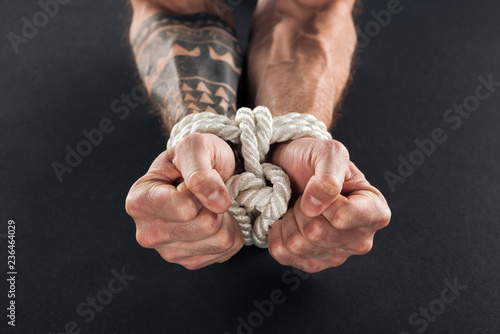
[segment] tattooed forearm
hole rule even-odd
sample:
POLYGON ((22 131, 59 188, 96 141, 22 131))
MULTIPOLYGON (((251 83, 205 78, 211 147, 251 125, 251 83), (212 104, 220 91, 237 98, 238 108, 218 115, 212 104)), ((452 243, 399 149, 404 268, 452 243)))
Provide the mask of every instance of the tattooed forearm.
POLYGON ((144 22, 132 41, 132 45, 139 71, 152 100, 161 112, 166 126, 170 130, 173 125, 188 114, 207 111, 233 117, 236 109, 236 93, 241 73, 242 63, 242 55, 238 40, 233 30, 217 17, 207 14, 172 16, 165 14, 156 14, 144 22))

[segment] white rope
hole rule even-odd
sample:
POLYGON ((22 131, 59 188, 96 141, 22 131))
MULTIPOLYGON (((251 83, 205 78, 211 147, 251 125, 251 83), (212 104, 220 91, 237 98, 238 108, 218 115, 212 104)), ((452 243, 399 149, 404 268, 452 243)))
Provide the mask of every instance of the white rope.
POLYGON ((291 113, 273 118, 267 107, 258 106, 253 110, 246 108, 239 108, 233 121, 224 116, 207 112, 188 115, 173 127, 168 143, 167 148, 173 147, 183 138, 193 133, 210 133, 216 135, 226 141, 241 145, 241 151, 244 162, 244 173, 230 177, 226 183, 231 200, 230 212, 238 222, 243 234, 246 245, 254 244, 262 248, 267 248, 267 237, 270 226, 284 215, 287 209, 291 194, 290 182, 285 172, 278 166, 263 162, 272 144, 308 136, 323 140, 328 140, 332 138, 324 123, 309 114, 291 113))

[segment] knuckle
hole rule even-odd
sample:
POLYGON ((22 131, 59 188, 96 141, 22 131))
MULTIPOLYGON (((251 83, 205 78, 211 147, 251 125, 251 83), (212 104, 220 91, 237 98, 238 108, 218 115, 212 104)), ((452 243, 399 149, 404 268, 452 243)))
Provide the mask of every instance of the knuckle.
POLYGON ((347 260, 348 256, 337 254, 330 258, 328 262, 331 268, 332 267, 337 267, 343 264, 347 260))
POLYGON ((213 170, 209 170, 205 171, 196 171, 189 175, 185 181, 186 185, 188 189, 196 191, 202 189, 205 185, 210 179, 210 175, 209 175, 212 171, 213 170))
POLYGON ((389 223, 391 219, 392 213, 390 209, 387 205, 384 205, 381 209, 381 211, 378 217, 379 218, 375 220, 373 225, 377 230, 386 227, 389 223))
POLYGON ((332 174, 319 174, 318 176, 317 174, 317 179, 320 191, 329 196, 334 196, 340 193, 342 189, 342 183, 340 179, 336 176, 332 174))
POLYGON ((199 260, 195 257, 182 261, 178 263, 189 270, 197 270, 202 268, 205 266, 204 263, 199 260))
POLYGON ((154 249, 160 242, 158 236, 155 234, 150 232, 148 233, 142 232, 142 231, 138 229, 136 233, 136 239, 139 244, 140 245, 145 248, 154 249))
POLYGON ((337 148, 338 146, 338 152, 341 157, 346 161, 350 161, 350 155, 348 150, 342 143, 338 142, 336 143, 338 143, 337 148))
POLYGON ((322 270, 322 266, 317 262, 319 261, 311 260, 304 260, 306 261, 294 262, 292 266, 301 270, 308 273, 316 273, 322 270))
POLYGON ((220 251, 225 251, 231 248, 232 248, 235 243, 235 238, 234 234, 224 229, 219 232, 216 241, 217 242, 217 246, 216 246, 219 250, 220 251))
POLYGON ((337 145, 337 141, 333 140, 329 140, 321 142, 321 148, 324 152, 329 154, 335 152, 335 149, 337 145))
POLYGON ((290 251, 294 254, 301 254, 305 253, 306 249, 306 242, 307 242, 304 238, 300 233, 297 232, 291 235, 287 241, 287 246, 290 251))
POLYGON ((191 208, 184 209, 186 210, 181 209, 178 214, 178 219, 182 222, 187 222, 191 221, 196 217, 197 213, 197 211, 191 208))
POLYGON ((161 255, 164 260, 170 263, 178 263, 180 259, 179 255, 175 252, 171 250, 168 250, 164 252, 163 251, 161 255))
POLYGON ((288 252, 287 250, 281 242, 274 242, 276 243, 269 244, 268 247, 269 252, 273 258, 277 259, 278 261, 283 260, 287 258, 288 252))
POLYGON ((189 201, 184 201, 178 205, 177 209, 179 220, 183 221, 184 222, 192 221, 198 214, 198 210, 192 200, 187 200, 189 201))
POLYGON ((125 203, 125 209, 128 215, 132 217, 133 218, 137 218, 143 216, 144 212, 142 208, 144 206, 140 205, 139 201, 136 196, 135 197, 132 191, 127 195, 127 197, 125 203))
POLYGON ((187 148, 198 147, 206 145, 207 141, 207 138, 205 134, 199 133, 194 133, 188 135, 182 139, 181 140, 176 147, 178 148, 178 152, 183 152, 183 150, 187 148))
POLYGON ((320 147, 321 152, 327 155, 332 155, 336 157, 336 158, 340 157, 346 160, 349 160, 349 152, 347 148, 341 142, 334 140, 323 141, 321 148, 320 147))
POLYGON ((208 236, 212 236, 216 234, 219 230, 220 227, 220 223, 218 219, 208 219, 203 221, 200 227, 204 233, 204 234, 208 236))
POLYGON ((304 229, 304 234, 307 239, 313 243, 321 242, 324 238, 325 233, 325 229, 322 223, 318 220, 313 220, 307 224, 304 229))
POLYGON ((341 205, 336 211, 331 222, 331 223, 336 229, 341 230, 345 230, 349 228, 349 224, 351 217, 350 211, 348 207, 345 205, 341 205))
POLYGON ((372 249, 373 245, 373 239, 371 238, 367 238, 362 240, 354 247, 353 255, 364 255, 366 254, 372 249))

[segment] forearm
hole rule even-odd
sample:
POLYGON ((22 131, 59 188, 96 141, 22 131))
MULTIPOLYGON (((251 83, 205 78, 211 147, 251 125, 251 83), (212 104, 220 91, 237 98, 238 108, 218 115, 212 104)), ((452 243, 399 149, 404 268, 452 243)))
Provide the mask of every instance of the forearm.
POLYGON ((330 126, 334 117, 335 108, 339 101, 350 75, 351 62, 356 43, 356 35, 352 15, 354 0, 274 0, 259 4, 252 25, 252 40, 249 51, 249 85, 256 105, 266 105, 275 116, 292 112, 309 113, 330 126))
POLYGON ((231 17, 225 17, 223 22, 218 16, 212 1, 160 1, 132 0, 134 12, 130 34, 130 38, 139 72, 154 104, 160 112, 167 129, 171 129, 180 119, 192 113, 208 111, 232 117, 235 113, 236 105, 236 94, 241 73, 242 56, 238 40, 233 30, 226 22, 232 23, 231 17))

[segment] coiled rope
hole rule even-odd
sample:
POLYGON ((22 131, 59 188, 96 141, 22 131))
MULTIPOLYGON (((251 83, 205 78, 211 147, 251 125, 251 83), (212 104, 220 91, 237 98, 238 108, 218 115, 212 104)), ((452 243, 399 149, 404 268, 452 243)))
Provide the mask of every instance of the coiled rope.
POLYGON ((194 133, 211 133, 225 140, 241 146, 241 153, 244 160, 244 166, 245 172, 231 177, 227 180, 226 184, 231 200, 230 212, 238 222, 243 234, 245 245, 255 245, 262 248, 267 248, 267 237, 270 226, 284 215, 287 209, 291 194, 290 182, 285 172, 278 166, 263 162, 272 144, 305 137, 311 137, 323 140, 332 139, 324 123, 309 114, 291 113, 273 118, 268 108, 260 106, 252 110, 248 108, 241 108, 237 111, 234 121, 222 115, 205 112, 188 115, 173 127, 168 143, 167 148, 173 147, 183 138, 194 133))

